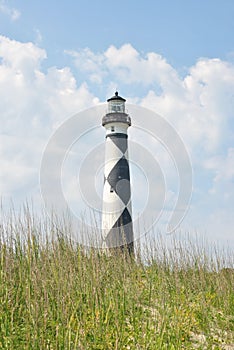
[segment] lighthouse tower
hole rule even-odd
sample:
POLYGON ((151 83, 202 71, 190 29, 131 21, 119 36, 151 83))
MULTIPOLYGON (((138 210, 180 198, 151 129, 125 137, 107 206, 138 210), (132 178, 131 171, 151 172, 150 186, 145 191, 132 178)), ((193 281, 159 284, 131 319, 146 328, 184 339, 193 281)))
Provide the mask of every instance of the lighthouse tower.
POLYGON ((126 100, 118 95, 115 91, 115 95, 107 100, 108 104, 108 112, 102 119, 102 124, 106 130, 105 155, 104 178, 103 201, 102 223, 103 241, 103 248, 107 248, 126 249, 131 255, 133 252, 133 239, 132 216, 131 198, 130 177, 128 157, 128 139, 127 130, 131 123, 131 119, 129 115, 125 113, 125 104, 126 100))

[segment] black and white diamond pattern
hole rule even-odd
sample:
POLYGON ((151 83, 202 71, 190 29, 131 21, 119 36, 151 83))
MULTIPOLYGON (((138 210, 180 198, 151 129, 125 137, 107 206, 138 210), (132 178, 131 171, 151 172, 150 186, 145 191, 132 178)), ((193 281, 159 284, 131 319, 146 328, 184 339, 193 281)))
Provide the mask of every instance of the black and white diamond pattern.
POLYGON ((107 135, 106 142, 105 167, 104 176, 103 204, 102 227, 104 230, 104 247, 122 247, 126 246, 131 250, 133 239, 132 219, 131 200, 130 179, 128 157, 128 153, 127 134, 120 133, 116 134, 107 135))

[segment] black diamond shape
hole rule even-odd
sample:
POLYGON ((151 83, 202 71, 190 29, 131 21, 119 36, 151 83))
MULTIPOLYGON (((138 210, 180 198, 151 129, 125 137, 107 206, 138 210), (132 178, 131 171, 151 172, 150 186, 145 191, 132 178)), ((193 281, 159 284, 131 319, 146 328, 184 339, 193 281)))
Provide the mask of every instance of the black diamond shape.
POLYGON ((108 181, 111 186, 115 191, 117 194, 116 186, 118 182, 119 181, 123 179, 130 181, 129 169, 129 165, 128 162, 125 157, 122 157, 115 165, 110 172, 107 178, 108 181))

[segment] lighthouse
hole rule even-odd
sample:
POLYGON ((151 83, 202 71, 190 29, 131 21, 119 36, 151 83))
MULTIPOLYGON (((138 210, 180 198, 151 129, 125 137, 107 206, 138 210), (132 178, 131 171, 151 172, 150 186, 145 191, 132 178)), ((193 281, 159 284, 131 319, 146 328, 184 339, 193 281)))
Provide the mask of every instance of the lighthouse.
POLYGON ((108 98, 108 110, 102 119, 102 124, 106 130, 105 153, 104 178, 103 198, 102 217, 102 228, 103 248, 126 250, 132 255, 134 251, 133 242, 132 212, 130 176, 128 154, 128 136, 127 131, 129 126, 131 126, 131 118, 125 111, 125 104, 126 100, 120 96, 116 90, 114 97, 108 98))

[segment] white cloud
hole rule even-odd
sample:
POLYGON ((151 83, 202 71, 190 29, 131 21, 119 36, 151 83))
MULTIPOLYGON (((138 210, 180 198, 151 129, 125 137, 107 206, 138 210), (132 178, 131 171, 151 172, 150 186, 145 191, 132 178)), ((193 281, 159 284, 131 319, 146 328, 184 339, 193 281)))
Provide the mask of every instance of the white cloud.
POLYGON ((156 82, 163 88, 176 91, 181 88, 181 83, 178 78, 177 73, 166 61, 162 56, 157 54, 153 52, 148 53, 144 56, 140 55, 140 53, 133 48, 130 44, 126 44, 119 49, 113 46, 109 47, 107 51, 104 54, 106 61, 106 65, 108 70, 117 78, 122 80, 126 84, 130 84, 139 83, 144 85, 148 85, 156 82))
POLYGON ((128 43, 119 48, 112 46, 102 53, 95 53, 88 49, 70 53, 73 58, 79 72, 85 73, 87 78, 92 82, 107 84, 112 88, 118 86, 123 87, 133 95, 135 90, 138 94, 138 99, 138 103, 146 107, 151 108, 167 118, 178 130, 193 150, 195 144, 205 152, 217 152, 222 144, 232 138, 231 130, 229 124, 233 117, 234 103, 234 65, 219 59, 201 59, 189 69, 186 77, 180 77, 176 70, 161 56, 153 52, 142 54, 128 43))
POLYGON ((91 82, 98 83, 98 84, 102 82, 103 78, 107 75, 107 73, 105 69, 105 57, 101 54, 96 54, 92 52, 88 47, 80 52, 72 51, 66 51, 64 52, 71 56, 75 59, 76 64, 79 68, 79 70, 86 72, 89 74, 89 78, 91 82), (101 68, 103 67, 104 69, 101 68))
POLYGON ((12 21, 18 20, 21 15, 20 11, 14 8, 12 8, 6 5, 6 2, 3 0, 1 0, 0 3, 0 12, 1 12, 6 15, 9 16, 12 21))
POLYGON ((177 73, 166 61, 162 56, 152 52, 148 53, 144 56, 143 56, 129 44, 126 44, 119 48, 119 49, 112 45, 105 52, 96 54, 87 48, 78 52, 72 51, 66 51, 66 53, 71 55, 74 59, 76 65, 79 70, 87 72, 90 80, 99 83, 103 81, 103 79, 110 76, 115 79, 120 80, 122 84, 129 84, 138 83, 144 85, 148 85, 157 82, 164 87, 176 91, 175 87, 180 88, 181 83, 178 78, 177 73), (96 77, 96 80, 92 78, 96 77))
POLYGON ((0 97, 0 110, 1 126, 0 133, 1 141, 0 154, 1 182, 0 187, 3 198, 6 196, 20 197, 22 199, 28 196, 33 189, 38 185, 38 179, 41 157, 44 149, 49 137, 58 125, 67 118, 81 110, 96 104, 99 101, 89 91, 88 86, 84 84, 77 86, 76 81, 70 69, 66 67, 62 69, 58 69, 54 67, 49 68, 46 72, 42 72, 41 65, 42 61, 46 59, 46 52, 32 43, 23 43, 0 36, 0 97))

